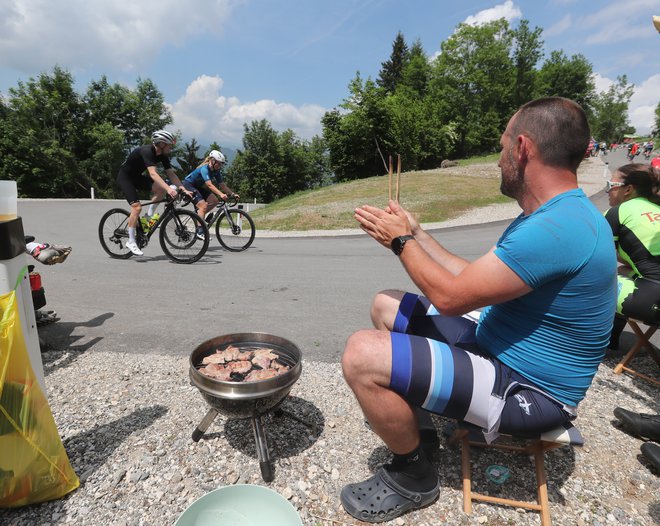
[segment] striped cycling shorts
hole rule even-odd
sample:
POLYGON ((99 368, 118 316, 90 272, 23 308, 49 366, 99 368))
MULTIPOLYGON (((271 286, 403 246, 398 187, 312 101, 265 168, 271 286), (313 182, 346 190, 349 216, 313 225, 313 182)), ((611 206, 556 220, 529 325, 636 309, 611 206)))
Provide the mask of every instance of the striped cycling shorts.
POLYGON ((559 401, 555 400, 517 372, 480 350, 476 342, 476 320, 468 317, 442 316, 427 298, 407 292, 402 299, 391 334, 392 364, 390 387, 412 405, 451 418, 471 423, 491 433, 503 433, 534 437, 574 418, 559 401))

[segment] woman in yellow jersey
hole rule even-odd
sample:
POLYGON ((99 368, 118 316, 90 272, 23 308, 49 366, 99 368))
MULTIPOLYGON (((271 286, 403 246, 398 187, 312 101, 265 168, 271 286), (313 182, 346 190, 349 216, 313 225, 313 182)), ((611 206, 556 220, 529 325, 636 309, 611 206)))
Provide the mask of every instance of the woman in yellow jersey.
POLYGON ((625 317, 631 317, 647 323, 660 323, 660 197, 657 193, 660 189, 660 171, 646 164, 634 164, 621 166, 607 183, 610 209, 604 214, 612 229, 618 257, 622 264, 619 268, 617 312, 610 347, 617 348, 619 336, 625 325, 625 317))

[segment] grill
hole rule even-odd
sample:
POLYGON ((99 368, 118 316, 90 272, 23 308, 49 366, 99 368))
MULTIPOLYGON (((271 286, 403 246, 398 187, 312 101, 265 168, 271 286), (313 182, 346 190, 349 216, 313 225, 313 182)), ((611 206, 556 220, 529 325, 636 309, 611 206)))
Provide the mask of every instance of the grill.
POLYGON ((302 368, 302 353, 295 344, 283 338, 265 333, 237 333, 220 336, 203 342, 190 355, 190 378, 210 407, 207 413, 192 434, 193 441, 198 442, 219 413, 231 419, 251 419, 255 441, 262 477, 267 482, 273 481, 274 476, 269 453, 266 433, 262 421, 262 415, 278 408, 288 395, 291 389, 300 376, 302 368), (241 382, 223 381, 211 378, 199 372, 198 368, 205 357, 215 353, 217 348, 225 348, 231 344, 243 351, 270 348, 278 355, 278 361, 289 366, 289 370, 272 378, 251 382, 241 382))

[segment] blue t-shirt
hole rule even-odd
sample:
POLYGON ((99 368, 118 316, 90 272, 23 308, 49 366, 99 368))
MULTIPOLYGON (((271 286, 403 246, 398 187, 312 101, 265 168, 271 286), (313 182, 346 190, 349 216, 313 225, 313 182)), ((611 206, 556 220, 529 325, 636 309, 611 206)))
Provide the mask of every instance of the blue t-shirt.
POLYGON ((556 196, 528 216, 521 215, 512 222, 498 241, 494 254, 534 290, 518 298, 486 308, 482 313, 477 330, 477 339, 479 346, 565 404, 576 405, 582 400, 596 373, 609 341, 616 304, 616 259, 611 229, 601 214, 580 190, 575 189, 556 196))
POLYGON ((202 164, 185 177, 184 181, 187 182, 197 189, 206 189, 205 181, 210 181, 216 185, 222 183, 223 181, 221 170, 211 170, 208 164, 202 164))

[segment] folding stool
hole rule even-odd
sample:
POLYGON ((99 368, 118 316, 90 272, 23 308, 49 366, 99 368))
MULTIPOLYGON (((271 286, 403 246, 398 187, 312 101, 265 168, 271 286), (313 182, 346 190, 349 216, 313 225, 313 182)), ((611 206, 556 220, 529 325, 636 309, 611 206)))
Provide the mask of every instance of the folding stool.
POLYGON ((544 461, 546 452, 553 449, 567 445, 574 446, 581 446, 585 443, 579 431, 573 424, 569 423, 547 432, 537 438, 529 439, 521 439, 526 444, 521 446, 505 443, 499 438, 490 444, 486 443, 481 429, 465 422, 459 422, 457 427, 449 441, 450 445, 459 441, 461 448, 463 491, 463 509, 466 514, 471 514, 473 500, 482 501, 502 505, 530 509, 540 512, 541 526, 551 526, 551 520, 544 461), (486 448, 493 448, 518 452, 533 456, 535 465, 537 488, 537 503, 508 499, 480 494, 472 491, 470 446, 486 448))
POLYGON ((660 385, 660 381, 647 375, 634 370, 627 365, 643 347, 646 349, 660 367, 660 358, 654 346, 650 343, 650 339, 653 335, 660 327, 660 325, 649 324, 630 318, 626 318, 627 322, 635 334, 636 338, 635 342, 629 352, 625 355, 621 361, 614 369, 614 374, 620 374, 625 371, 640 377, 657 385, 660 385), (643 324, 648 326, 646 332, 642 331, 639 324, 643 324))

